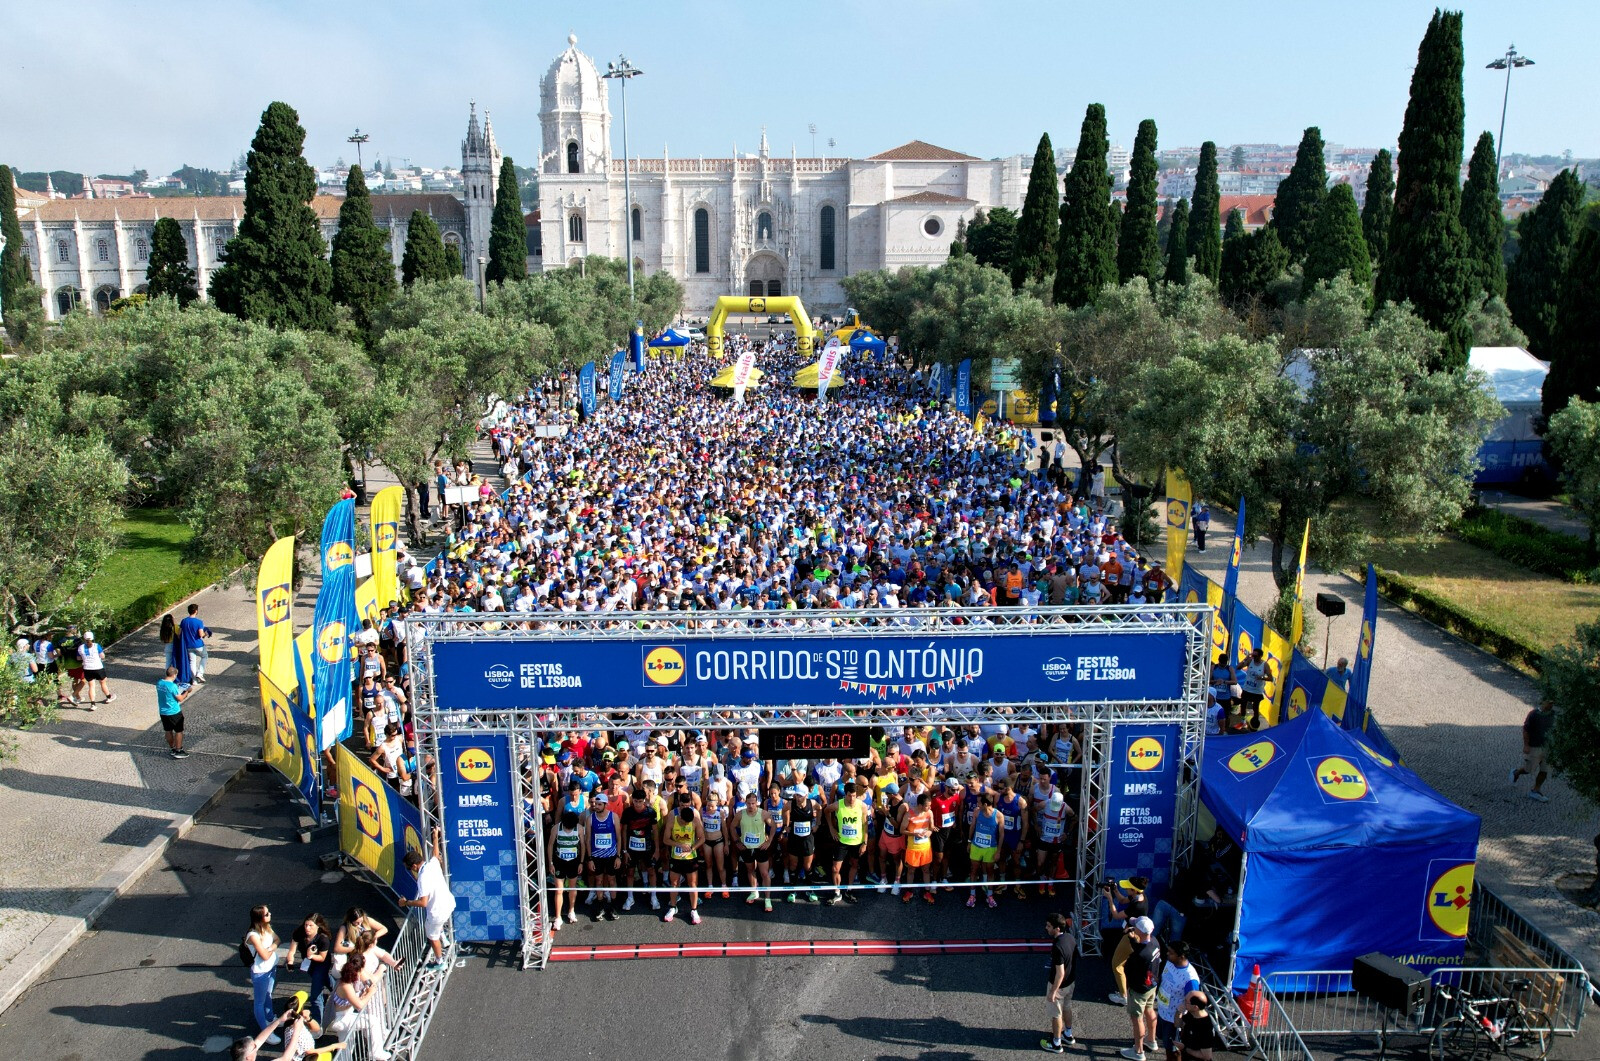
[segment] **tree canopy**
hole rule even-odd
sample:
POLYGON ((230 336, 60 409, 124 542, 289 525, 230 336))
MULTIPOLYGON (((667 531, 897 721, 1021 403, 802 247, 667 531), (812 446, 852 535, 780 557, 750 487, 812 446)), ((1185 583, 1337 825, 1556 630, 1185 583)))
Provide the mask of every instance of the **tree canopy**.
POLYGON ((1584 186, 1573 169, 1564 169, 1554 177, 1539 204, 1522 216, 1517 226, 1518 252, 1508 271, 1506 301, 1516 325, 1527 335, 1530 353, 1547 360, 1552 356, 1558 301, 1569 254, 1577 235, 1585 194, 1584 186))
POLYGON ((966 248, 978 264, 990 266, 1005 271, 1009 271, 1013 257, 1018 221, 1018 215, 1007 207, 996 207, 990 211, 977 210, 966 230, 966 248))
POLYGON ((1504 242, 1505 228, 1499 196, 1499 188, 1493 135, 1485 130, 1480 136, 1472 153, 1461 201, 1461 219, 1467 243, 1467 252, 1480 291, 1492 296, 1505 295, 1504 242))
POLYGON ((1215 284, 1219 278, 1221 261, 1221 235, 1220 192, 1218 180, 1216 146, 1212 141, 1202 143, 1193 202, 1191 206, 1188 226, 1187 249, 1188 256, 1194 259, 1194 272, 1215 284))
POLYGON ((1164 280, 1170 284, 1184 284, 1188 282, 1188 235, 1190 210, 1188 200, 1181 197, 1173 209, 1167 247, 1164 280))
POLYGON ((490 283, 524 279, 527 275, 527 243, 526 228, 512 159, 507 157, 503 159, 491 222, 486 278, 490 283))
POLYGON ((1087 105, 1073 167, 1065 180, 1057 247, 1057 269, 1054 280, 1054 301, 1060 304, 1076 307, 1094 301, 1103 286, 1117 282, 1116 245, 1117 224, 1110 210, 1111 178, 1106 164, 1109 149, 1104 106, 1098 103, 1087 105))
POLYGON ((1560 287, 1554 332, 1550 353, 1550 370, 1543 387, 1543 409, 1547 416, 1556 414, 1574 397, 1590 402, 1600 401, 1600 205, 1586 210, 1571 249, 1560 287))
POLYGON ((1032 165, 1022 210, 1017 226, 1009 277, 1014 288, 1019 289, 1030 282, 1053 282, 1057 269, 1057 247, 1060 218, 1060 198, 1056 175, 1054 152, 1047 132, 1040 137, 1032 165))
POLYGON ((408 220, 407 235, 401 264, 403 284, 407 287, 418 281, 441 281, 462 276, 461 264, 445 247, 439 228, 430 215, 415 209, 408 220))
POLYGON ((356 326, 364 336, 371 336, 382 307, 395 293, 394 267, 386 234, 374 224, 370 196, 361 167, 350 167, 346 183, 346 197, 340 208, 338 230, 332 242, 331 264, 332 274, 332 296, 337 302, 350 308, 356 326))
POLYGON ((1348 184, 1340 183, 1324 199, 1312 224, 1304 260, 1303 289, 1308 294, 1317 284, 1347 274, 1361 290, 1370 288, 1372 277, 1371 260, 1362 232, 1361 220, 1352 189, 1348 184))
POLYGON ((164 217, 157 220, 152 234, 150 255, 146 273, 147 294, 152 299, 167 296, 175 298, 180 308, 186 307, 199 298, 195 271, 189 265, 189 248, 180 226, 174 218, 164 217))
POLYGON ((1362 212, 1363 235, 1368 245, 1370 255, 1375 265, 1382 261, 1386 252, 1390 221, 1393 211, 1394 182, 1391 155, 1387 149, 1380 149, 1375 156, 1369 169, 1362 212))
POLYGON ((1327 195, 1327 181, 1323 142, 1319 127, 1305 128, 1292 169, 1278 187, 1271 224, 1292 261, 1299 261, 1305 258, 1312 241, 1318 213, 1327 195))

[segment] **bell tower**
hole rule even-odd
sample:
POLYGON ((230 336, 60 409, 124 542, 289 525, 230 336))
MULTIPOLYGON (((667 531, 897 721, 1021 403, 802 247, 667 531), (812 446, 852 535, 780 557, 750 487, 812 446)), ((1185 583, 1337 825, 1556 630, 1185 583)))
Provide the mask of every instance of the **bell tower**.
POLYGON ((462 172, 468 239, 464 252, 464 275, 475 282, 478 278, 477 257, 488 257, 489 239, 495 195, 501 162, 501 157, 487 112, 480 132, 474 101, 471 108, 466 136, 462 143, 462 172))
POLYGON ((609 173, 611 157, 609 133, 610 117, 606 82, 600 76, 591 58, 577 49, 577 36, 569 35, 567 49, 557 57, 541 80, 539 113, 542 136, 539 170, 541 174, 583 174, 603 177, 609 173))

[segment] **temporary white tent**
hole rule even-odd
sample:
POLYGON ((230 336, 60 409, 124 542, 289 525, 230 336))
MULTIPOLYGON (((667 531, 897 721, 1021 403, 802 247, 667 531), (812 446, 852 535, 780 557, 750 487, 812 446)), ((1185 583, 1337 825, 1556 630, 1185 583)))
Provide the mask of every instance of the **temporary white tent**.
POLYGON ((1520 347, 1473 347, 1469 354, 1469 365, 1488 375, 1490 391, 1506 409, 1506 416, 1493 425, 1480 452, 1482 467, 1476 480, 1481 485, 1517 483, 1529 478, 1549 474, 1542 452, 1542 442, 1534 429, 1534 424, 1541 411, 1541 392, 1549 367, 1520 347))

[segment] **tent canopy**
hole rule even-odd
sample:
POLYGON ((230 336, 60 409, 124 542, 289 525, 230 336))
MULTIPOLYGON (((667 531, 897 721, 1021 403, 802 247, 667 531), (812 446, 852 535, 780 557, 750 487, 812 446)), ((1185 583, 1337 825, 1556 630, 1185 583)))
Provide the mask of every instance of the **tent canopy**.
MULTIPOLYGON (((819 385, 820 368, 819 363, 814 363, 799 370, 792 379, 792 387, 815 390, 819 385)), ((846 381, 842 366, 836 366, 834 373, 828 384, 829 389, 843 386, 846 381)))
MULTIPOLYGON (((728 364, 710 380, 710 385, 714 387, 730 388, 734 386, 734 381, 735 364, 728 364)), ((747 386, 753 389, 760 386, 765 373, 760 369, 752 366, 747 382, 747 386)))
POLYGON ((1536 407, 1541 404, 1543 384, 1549 370, 1545 364, 1520 347, 1472 347, 1469 353, 1469 367, 1485 372, 1489 377, 1490 391, 1507 409, 1520 404, 1530 404, 1536 407))
POLYGON ((1288 722, 1259 733, 1207 739, 1202 773, 1202 799, 1222 829, 1246 851, 1280 851, 1477 841, 1480 819, 1439 795, 1411 770, 1382 755, 1357 733, 1340 728, 1322 711, 1308 711, 1288 722))
POLYGON ((853 330, 848 338, 848 344, 852 351, 879 354, 886 350, 886 343, 869 329, 862 327, 853 330))
POLYGON ((651 347, 681 347, 689 344, 690 339, 670 327, 649 341, 647 345, 651 347))

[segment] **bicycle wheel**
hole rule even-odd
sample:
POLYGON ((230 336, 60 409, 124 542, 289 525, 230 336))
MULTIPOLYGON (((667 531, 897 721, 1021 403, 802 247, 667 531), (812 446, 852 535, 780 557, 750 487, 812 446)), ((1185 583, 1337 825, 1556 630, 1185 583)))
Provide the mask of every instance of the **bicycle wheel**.
POLYGON ((1519 1012, 1508 1021, 1501 1038, 1501 1046, 1507 1056, 1523 1061, 1542 1061, 1550 1048, 1552 1034, 1549 1019, 1543 1012, 1519 1007, 1519 1012))
POLYGON ((1430 1041, 1430 1061, 1483 1061, 1489 1057, 1492 1048, 1487 1037, 1472 1019, 1458 1016, 1451 1019, 1440 1026, 1430 1041))

